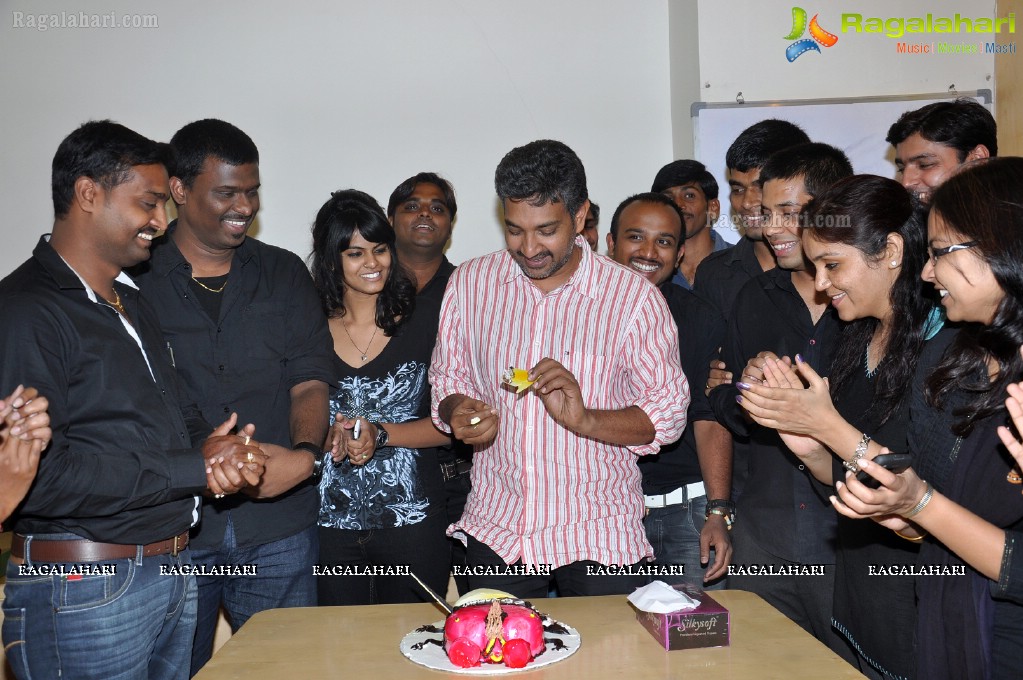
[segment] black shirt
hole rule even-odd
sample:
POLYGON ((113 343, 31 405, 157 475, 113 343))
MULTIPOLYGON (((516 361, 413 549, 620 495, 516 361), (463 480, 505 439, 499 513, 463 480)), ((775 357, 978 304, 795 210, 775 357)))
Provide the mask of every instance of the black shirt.
MULTIPOLYGON (((951 348, 958 329, 946 328, 925 345, 918 364, 910 405, 909 449, 914 454, 914 470, 944 496, 999 528, 1018 532, 1023 524, 1023 505, 1020 501, 1020 486, 1007 479, 1015 465, 997 436, 997 426, 1007 424, 1004 412, 976 420, 969 436, 957 437, 950 429, 960 418, 955 412, 968 406, 972 395, 958 388, 947 392, 940 408, 929 406, 923 393, 926 379, 951 348)), ((919 564, 930 567, 963 569, 965 576, 918 576, 915 583, 918 602, 918 677, 925 678, 1017 677, 1023 640, 1023 608, 1009 600, 993 600, 989 591, 995 584, 930 536, 921 545, 919 564)))
MULTIPOLYGON (((916 565, 920 544, 906 540, 874 521, 853 519, 839 515, 832 625, 848 639, 864 658, 871 660, 894 677, 915 677, 916 653, 914 648, 916 613, 914 577, 896 573, 880 577, 871 574, 879 564, 885 567, 916 565)), ((839 414, 856 429, 871 436, 873 440, 895 452, 906 452, 909 424, 909 398, 884 424, 880 424, 881 414, 869 413, 875 394, 877 372, 867 375, 863 358, 859 370, 853 374, 841 394, 835 396, 835 407, 839 414)), ((833 480, 844 480, 846 469, 836 455, 833 459, 833 480)), ((833 487, 821 485, 821 492, 827 495, 835 493, 833 487)), ((887 362, 886 357, 874 370, 881 371, 887 362)))
MULTIPOLYGON (((442 261, 438 270, 430 280, 417 295, 417 307, 415 312, 418 318, 417 323, 429 323, 423 330, 429 338, 432 346, 437 336, 439 325, 439 310, 447 284, 456 267, 443 255, 442 261)), ((436 447, 436 454, 439 462, 445 464, 454 463, 457 459, 472 460, 472 447, 455 440, 452 444, 436 447)))
MULTIPOLYGON (((713 253, 701 262, 695 274, 693 292, 714 305, 726 319, 731 318, 735 302, 740 290, 747 282, 764 273, 755 252, 754 241, 743 237, 738 243, 726 250, 713 253)), ((750 449, 749 438, 733 434, 732 499, 738 501, 749 475, 750 449)), ((727 367, 734 372, 742 367, 727 367)))
MULTIPOLYGON (((761 537, 763 549, 786 560, 807 564, 833 564, 836 518, 833 509, 816 491, 810 474, 787 448, 775 431, 752 423, 735 399, 739 392, 734 384, 717 386, 709 396, 717 420, 738 435, 748 435, 750 439, 750 473, 743 492, 737 502, 737 519, 750 524, 753 535, 761 537)), ((744 285, 736 298, 733 315, 729 320, 723 355, 726 364, 738 378, 749 359, 766 350, 792 358, 798 353, 822 376, 828 373, 842 325, 829 306, 815 325, 805 303, 791 281, 792 272, 777 268, 761 274, 744 285)))
MULTIPOLYGON (((720 313, 708 302, 669 281, 660 287, 678 329, 681 364, 690 386, 691 402, 688 411, 689 424, 699 420, 715 420, 714 414, 701 386, 707 382, 710 361, 715 357, 725 335, 725 323, 720 313)), ((649 495, 666 494, 680 487, 704 479, 698 458, 693 426, 687 426, 680 439, 661 448, 657 455, 640 457, 639 464, 643 480, 643 493, 649 495)))
MULTIPOLYGON (((292 253, 247 237, 235 251, 216 321, 206 313, 190 287, 192 269, 170 236, 175 228, 173 222, 166 238, 155 244, 152 259, 137 277, 143 297, 159 309, 165 341, 172 347, 175 364, 190 396, 197 401, 203 416, 215 426, 237 411, 239 424, 254 423, 256 440, 291 448, 289 389, 305 381, 318 380, 333 385, 333 345, 319 300, 306 266, 292 253)), ((268 543, 294 534, 314 524, 319 500, 314 484, 304 483, 271 500, 253 500, 241 494, 206 503, 197 533, 192 538, 193 547, 212 550, 220 545, 230 515, 239 547, 268 543)))
MULTIPOLYGON (((365 530, 393 528, 415 524, 444 511, 443 481, 435 447, 415 449, 389 446, 375 452, 366 465, 354 466, 347 459, 336 465, 325 453, 323 475, 320 485, 321 500, 318 524, 327 528, 365 530)), ((347 417, 361 417, 384 424, 409 422, 430 417, 431 392, 427 374, 436 340, 440 303, 419 299, 413 312, 390 339, 379 355, 359 367, 350 366, 335 355, 336 389, 332 389, 329 407, 331 420, 339 413, 347 417)))
POLYGON ((694 279, 693 292, 712 303, 722 314, 728 320, 731 316, 736 297, 743 286, 750 280, 764 273, 754 250, 754 242, 747 238, 743 238, 731 248, 713 253, 703 260, 697 268, 694 279))
POLYGON ((455 267, 445 256, 442 256, 442 261, 437 271, 427 284, 417 293, 417 298, 422 299, 428 299, 437 303, 438 307, 442 300, 448 282, 455 267))
POLYGON ((53 440, 42 456, 36 480, 15 518, 14 529, 23 534, 69 532, 90 540, 124 544, 147 544, 180 534, 194 522, 197 505, 195 496, 206 489, 205 462, 191 442, 201 442, 211 431, 193 406, 181 411, 181 394, 155 314, 132 286, 119 282, 114 285, 144 347, 145 357, 113 308, 100 300, 94 301, 80 278, 43 237, 34 250, 33 257, 0 282, 0 393, 9 394, 19 383, 36 387, 48 400, 53 440))

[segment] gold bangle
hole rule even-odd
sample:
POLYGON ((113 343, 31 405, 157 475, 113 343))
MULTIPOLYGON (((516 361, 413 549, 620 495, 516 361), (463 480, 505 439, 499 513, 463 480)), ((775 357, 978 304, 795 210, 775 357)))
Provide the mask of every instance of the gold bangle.
POLYGON ((908 541, 915 542, 922 542, 925 537, 926 537, 926 533, 923 535, 915 537, 911 537, 904 534, 896 530, 894 533, 898 536, 908 541))

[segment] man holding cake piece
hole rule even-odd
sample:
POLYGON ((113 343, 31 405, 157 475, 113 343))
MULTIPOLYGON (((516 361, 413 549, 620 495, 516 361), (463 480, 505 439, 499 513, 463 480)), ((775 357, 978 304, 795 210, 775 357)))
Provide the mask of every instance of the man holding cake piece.
POLYGON ((581 236, 589 204, 584 167, 576 154, 560 141, 540 140, 510 151, 497 167, 495 183, 503 208, 506 249, 463 263, 452 275, 442 306, 439 336, 430 373, 435 424, 475 448, 471 491, 463 516, 448 531, 467 540, 470 587, 497 587, 525 598, 546 596, 553 578, 563 596, 626 593, 647 580, 642 568, 652 553, 643 528, 644 501, 637 459, 678 438, 685 426, 690 390, 680 367, 677 332, 662 294, 641 277, 592 252, 581 236), (526 370, 528 387, 521 391, 502 385, 502 374, 509 368, 526 370))

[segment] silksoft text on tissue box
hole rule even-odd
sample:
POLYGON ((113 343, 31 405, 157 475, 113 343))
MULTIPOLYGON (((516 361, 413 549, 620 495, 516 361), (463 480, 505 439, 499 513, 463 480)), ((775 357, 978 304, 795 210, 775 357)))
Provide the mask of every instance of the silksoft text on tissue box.
POLYGON ((726 646, 730 644, 730 623, 728 610, 699 588, 687 585, 679 585, 674 587, 700 602, 699 606, 693 610, 659 614, 641 611, 637 611, 637 619, 641 625, 649 631, 666 650, 687 649, 726 646))

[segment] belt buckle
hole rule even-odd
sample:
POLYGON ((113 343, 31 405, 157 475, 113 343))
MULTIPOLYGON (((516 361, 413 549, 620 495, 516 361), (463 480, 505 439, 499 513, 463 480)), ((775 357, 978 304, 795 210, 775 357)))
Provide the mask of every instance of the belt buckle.
POLYGON ((179 541, 181 534, 173 536, 173 545, 171 555, 175 558, 179 553, 179 541))

